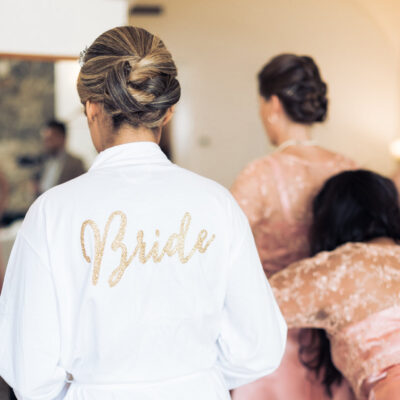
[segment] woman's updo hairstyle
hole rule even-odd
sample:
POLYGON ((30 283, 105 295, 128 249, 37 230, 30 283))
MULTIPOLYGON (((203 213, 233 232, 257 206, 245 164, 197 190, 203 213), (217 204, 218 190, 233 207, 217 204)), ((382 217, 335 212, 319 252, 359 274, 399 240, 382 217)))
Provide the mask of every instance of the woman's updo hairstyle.
POLYGON ((112 117, 113 126, 115 130, 123 124, 128 124, 136 128, 142 126, 150 129, 159 127, 168 109, 179 101, 180 95, 180 86, 177 78, 177 69, 170 53, 159 38, 141 28, 125 26, 112 29, 100 35, 84 53, 82 59, 82 67, 78 78, 77 87, 81 102, 84 104, 88 101, 102 103, 106 112, 112 117))
POLYGON ((327 111, 328 100, 326 96, 327 92, 327 86, 321 78, 318 67, 310 56, 299 56, 292 54, 283 54, 275 57, 267 64, 263 67, 258 76, 260 93, 267 101, 272 95, 276 95, 280 100, 286 112, 290 119, 296 122, 307 124, 324 121, 326 117, 327 111))

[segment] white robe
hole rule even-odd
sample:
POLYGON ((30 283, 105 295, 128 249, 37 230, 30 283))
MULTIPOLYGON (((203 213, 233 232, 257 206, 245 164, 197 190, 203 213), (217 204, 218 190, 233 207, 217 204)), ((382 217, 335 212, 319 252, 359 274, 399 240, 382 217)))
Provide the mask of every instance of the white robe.
POLYGON ((148 141, 112 147, 99 154, 89 173, 47 191, 31 207, 16 240, 7 270, 3 292, 0 299, 0 374, 15 390, 19 399, 130 400, 210 400, 229 399, 229 390, 273 372, 279 365, 285 345, 286 326, 263 272, 247 220, 228 191, 212 181, 180 168, 168 161, 157 145, 148 141))

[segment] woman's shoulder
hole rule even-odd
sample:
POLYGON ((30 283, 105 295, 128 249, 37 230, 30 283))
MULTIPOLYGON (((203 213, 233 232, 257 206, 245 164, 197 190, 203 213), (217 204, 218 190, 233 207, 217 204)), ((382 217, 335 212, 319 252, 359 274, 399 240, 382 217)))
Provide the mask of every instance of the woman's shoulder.
POLYGON ((240 172, 237 176, 230 190, 234 193, 239 190, 246 189, 250 187, 260 187, 270 180, 271 174, 270 156, 264 156, 264 157, 256 159, 248 163, 240 172))
POLYGON ((375 264, 387 264, 392 259, 397 260, 400 255, 400 245, 391 245, 381 246, 376 244, 363 242, 348 242, 330 251, 324 251, 319 253, 313 257, 295 263, 295 265, 311 265, 323 268, 328 267, 331 271, 336 268, 340 268, 357 265, 366 264, 364 265, 375 264))
POLYGON ((215 210, 217 204, 229 214, 232 210, 236 211, 236 208, 239 208, 235 199, 230 190, 221 184, 211 179, 181 167, 174 165, 177 182, 179 187, 185 189, 179 189, 183 192, 184 190, 190 198, 195 198, 197 203, 200 199, 205 207, 208 204, 212 204, 215 210))
POLYGON ((249 175, 253 174, 257 175, 260 172, 262 172, 268 169, 269 169, 272 155, 267 155, 253 160, 246 165, 242 170, 240 174, 241 176, 242 174, 249 175))
POLYGON ((343 256, 352 257, 350 256, 358 257, 361 255, 366 259, 373 257, 387 257, 391 255, 399 256, 400 250, 400 245, 394 243, 392 244, 382 244, 371 242, 348 242, 338 247, 334 250, 328 253, 332 256, 338 255, 343 256))
POLYGON ((294 269, 301 268, 305 270, 323 269, 328 268, 330 271, 334 266, 338 266, 346 264, 353 257, 363 252, 364 243, 347 243, 340 246, 333 250, 329 251, 323 251, 313 256, 297 261, 290 265, 287 269, 294 269))
POLYGON ((358 168, 358 163, 353 160, 349 157, 340 153, 330 152, 331 154, 332 159, 338 166, 350 169, 353 169, 358 168))
POLYGON ((281 163, 288 163, 307 166, 314 165, 320 167, 323 165, 325 167, 331 167, 335 169, 352 169, 357 168, 357 163, 350 158, 340 153, 335 152, 320 146, 317 146, 311 149, 306 153, 302 152, 298 154, 295 150, 291 151, 290 148, 286 151, 273 153, 272 156, 275 160, 281 163))
MULTIPOLYGON (((276 151, 269 154, 255 159, 248 163, 242 170, 239 175, 252 175, 259 176, 270 172, 276 168, 285 168, 286 166, 290 166, 302 164, 307 161, 307 160, 293 154, 282 152, 276 151)), ((331 155, 329 159, 332 160, 335 153, 330 153, 331 155)), ((344 156, 340 159, 347 160, 344 156)), ((339 158, 335 158, 336 162, 339 158)))

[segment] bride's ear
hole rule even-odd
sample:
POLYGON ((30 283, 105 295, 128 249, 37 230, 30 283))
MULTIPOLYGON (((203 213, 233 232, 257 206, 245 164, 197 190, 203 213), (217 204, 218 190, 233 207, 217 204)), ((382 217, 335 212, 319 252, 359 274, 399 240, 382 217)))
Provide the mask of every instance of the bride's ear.
POLYGON ((101 105, 98 103, 92 102, 88 100, 85 104, 85 113, 90 123, 91 122, 92 122, 98 117, 102 110, 101 109, 101 105))
POLYGON ((170 121, 175 111, 175 106, 173 106, 169 108, 166 113, 163 120, 162 125, 163 126, 167 125, 170 121))

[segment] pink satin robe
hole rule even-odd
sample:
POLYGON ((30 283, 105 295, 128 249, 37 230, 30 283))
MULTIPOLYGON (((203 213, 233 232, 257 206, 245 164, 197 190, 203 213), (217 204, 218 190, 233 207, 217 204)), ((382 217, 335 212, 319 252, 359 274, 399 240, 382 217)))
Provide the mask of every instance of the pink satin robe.
POLYGON ((391 400, 400 399, 400 246, 359 243, 348 243, 331 252, 323 252, 313 258, 299 261, 272 277, 270 282, 289 327, 296 328, 308 327, 325 329, 330 337, 332 358, 333 362, 351 384, 358 400, 391 400))
MULTIPOLYGON (((253 162, 242 171, 232 187, 232 193, 247 216, 251 225, 260 257, 266 274, 269 277, 294 262, 309 256, 308 230, 312 219, 311 207, 313 199, 328 178, 342 171, 356 168, 355 162, 335 153, 326 162, 314 162, 283 152, 276 153, 253 162)), ((253 383, 237 389, 232 394, 233 400, 328 400, 325 389, 301 363, 298 358, 298 330, 289 330, 285 355, 280 366, 274 373, 253 383)), ((353 397, 346 384, 334 390, 334 400, 351 400, 353 397)))

